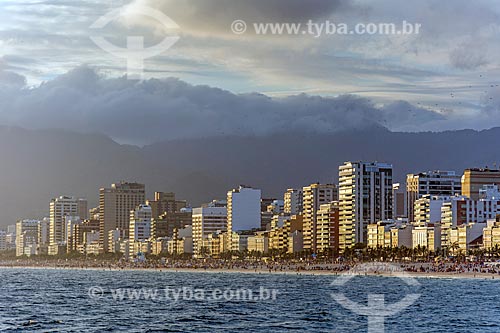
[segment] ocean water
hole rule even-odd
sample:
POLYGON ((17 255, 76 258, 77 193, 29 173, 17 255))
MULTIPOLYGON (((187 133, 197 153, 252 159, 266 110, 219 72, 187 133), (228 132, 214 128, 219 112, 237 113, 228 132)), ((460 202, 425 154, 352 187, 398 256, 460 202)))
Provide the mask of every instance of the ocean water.
POLYGON ((341 294, 361 307, 368 306, 368 295, 384 295, 383 304, 394 304, 409 294, 421 295, 415 302, 391 316, 383 317, 384 332, 500 332, 500 280, 425 278, 417 279, 418 284, 409 284, 404 280, 393 277, 361 276, 352 278, 341 285, 331 285, 339 277, 322 275, 211 273, 188 273, 137 271, 124 271, 0 269, 0 330, 18 332, 97 332, 116 331, 141 332, 368 332, 368 316, 356 314, 333 300, 332 293, 341 294), (239 289, 252 290, 252 300, 234 298, 239 289), (140 292, 156 291, 148 299, 140 292), (274 289, 277 293, 274 298, 269 296, 274 289), (132 291, 140 291, 138 298, 132 291), (175 301, 174 292, 179 296, 175 301))

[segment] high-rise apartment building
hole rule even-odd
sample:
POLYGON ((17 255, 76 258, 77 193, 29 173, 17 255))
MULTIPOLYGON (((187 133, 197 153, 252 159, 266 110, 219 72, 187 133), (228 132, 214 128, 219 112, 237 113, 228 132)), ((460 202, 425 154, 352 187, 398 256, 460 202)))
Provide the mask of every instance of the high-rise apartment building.
POLYGON ((7 234, 5 230, 0 230, 0 251, 4 251, 7 250, 6 234, 7 234))
POLYGON ((406 194, 407 196, 406 188, 399 183, 394 183, 393 186, 393 217, 396 218, 403 218, 407 217, 408 211, 406 204, 407 206, 407 201, 406 194))
POLYGON ((392 176, 393 168, 391 164, 382 163, 360 162, 345 162, 339 169, 339 245, 342 250, 351 247, 357 243, 367 243, 367 225, 372 224, 384 220, 392 219, 393 209, 392 199, 393 181, 392 176))
POLYGON ((415 201, 425 195, 436 196, 453 196, 461 194, 461 176, 456 174, 455 171, 431 171, 415 174, 408 174, 406 181, 407 203, 406 202, 407 216, 410 222, 414 222, 415 220, 414 207, 415 201))
POLYGON ((255 229, 259 229, 261 226, 261 190, 245 186, 239 186, 239 188, 227 192, 227 213, 228 235, 228 240, 229 244, 233 244, 233 237, 235 232, 244 231, 255 229))
POLYGON ((339 239, 339 208, 338 201, 333 201, 326 204, 322 204, 317 212, 316 233, 316 252, 329 253, 333 254, 339 247, 338 243, 339 239))
POLYGON ((329 203, 338 199, 338 190, 336 184, 322 184, 316 183, 303 188, 303 249, 313 251, 311 252, 316 252, 317 246, 317 213, 321 205, 329 203))
POLYGON ((16 256, 21 256, 25 255, 30 256, 36 254, 39 221, 37 220, 19 220, 16 224, 16 256))
POLYGON ((157 218, 153 218, 152 231, 152 237, 156 239, 168 237, 173 237, 174 229, 181 229, 186 227, 192 225, 192 209, 183 208, 178 212, 166 212, 161 215, 157 218))
POLYGON ((147 200, 147 204, 151 207, 152 213, 152 218, 157 218, 161 215, 167 212, 172 213, 178 211, 176 203, 175 193, 171 192, 154 192, 154 200, 147 200))
POLYGON ((84 199, 79 199, 67 196, 61 196, 50 201, 49 244, 48 255, 55 255, 66 252, 67 235, 66 226, 67 228, 66 219, 68 217, 77 217, 81 215, 83 216, 87 216, 87 201, 84 199))
POLYGON ((302 211, 303 194, 302 189, 287 189, 287 190, 284 194, 284 212, 285 214, 296 215, 301 213, 302 211))
POLYGON ((227 231, 227 207, 200 207, 198 208, 194 208, 192 214, 193 248, 195 255, 202 255, 210 253, 209 249, 204 249, 203 246, 204 239, 208 239, 208 235, 213 234, 219 231, 227 231))
POLYGON ((461 179, 462 195, 466 196, 474 200, 479 200, 479 190, 483 188, 484 185, 496 185, 500 186, 500 169, 484 169, 474 168, 472 169, 466 169, 461 179))
POLYGON ((122 183, 112 184, 110 188, 101 188, 100 191, 99 206, 100 228, 100 242, 104 252, 108 252, 108 239, 109 231, 117 229, 123 230, 124 234, 128 236, 130 217, 130 212, 140 205, 145 203, 145 185, 137 183, 120 182, 122 183))
POLYGON ((151 238, 151 231, 152 211, 151 206, 142 204, 138 206, 130 212, 129 233, 129 242, 147 240, 151 238))
POLYGON ((83 220, 78 216, 74 217, 67 217, 65 218, 66 228, 66 243, 67 253, 71 253, 72 252, 77 251, 76 240, 74 236, 75 236, 75 232, 76 226, 82 224, 83 220))
POLYGON ((473 224, 486 226, 487 220, 496 219, 500 214, 500 192, 497 185, 485 185, 479 191, 480 200, 473 200, 465 196, 455 197, 444 203, 441 209, 441 223, 442 227, 441 234, 441 242, 442 247, 449 247, 452 243, 451 239, 452 231, 463 225, 469 225, 473 224))
POLYGON ((129 236, 128 238, 129 242, 129 255, 133 257, 136 253, 136 249, 141 249, 145 247, 137 244, 147 242, 151 239, 152 235, 152 208, 148 205, 142 204, 138 206, 134 210, 130 211, 129 236))
POLYGON ((97 247, 99 240, 99 234, 100 224, 98 219, 88 219, 74 225, 72 229, 71 242, 67 242, 72 246, 70 248, 68 245, 68 251, 77 251, 84 254, 92 252, 89 247, 96 245, 97 247))
POLYGON ((414 204, 414 220, 415 224, 421 225, 427 223, 436 223, 441 222, 441 210, 443 205, 447 202, 451 201, 453 197, 448 196, 428 195, 424 195, 424 196, 416 200, 414 204))
POLYGON ((50 218, 46 217, 42 219, 38 225, 37 238, 37 255, 42 254, 46 255, 48 254, 48 250, 50 237, 50 218))

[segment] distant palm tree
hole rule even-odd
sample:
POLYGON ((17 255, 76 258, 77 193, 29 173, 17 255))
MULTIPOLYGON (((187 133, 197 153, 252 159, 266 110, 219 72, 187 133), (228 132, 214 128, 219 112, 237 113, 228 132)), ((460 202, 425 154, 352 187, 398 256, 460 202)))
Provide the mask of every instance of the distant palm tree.
POLYGON ((454 242, 452 243, 451 243, 449 247, 451 251, 452 254, 455 255, 456 255, 456 250, 458 250, 460 248, 458 242, 454 242))

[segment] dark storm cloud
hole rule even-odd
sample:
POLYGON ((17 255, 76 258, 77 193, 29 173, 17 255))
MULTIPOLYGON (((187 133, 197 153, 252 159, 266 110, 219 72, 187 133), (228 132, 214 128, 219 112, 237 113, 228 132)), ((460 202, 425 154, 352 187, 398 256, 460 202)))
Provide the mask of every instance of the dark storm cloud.
POLYGON ((85 132, 101 132, 123 142, 144 144, 162 140, 181 138, 195 138, 228 135, 257 136, 287 131, 326 133, 347 129, 386 125, 390 129, 408 128, 416 130, 425 128, 427 122, 442 119, 438 114, 400 102, 386 107, 376 107, 367 99, 350 95, 328 98, 303 94, 284 98, 271 98, 262 94, 245 94, 239 95, 223 90, 206 86, 193 86, 177 79, 151 80, 140 82, 119 78, 104 78, 85 66, 36 87, 0 93, 0 123, 33 128, 61 128, 85 132), (413 124, 420 128, 412 128, 413 124))

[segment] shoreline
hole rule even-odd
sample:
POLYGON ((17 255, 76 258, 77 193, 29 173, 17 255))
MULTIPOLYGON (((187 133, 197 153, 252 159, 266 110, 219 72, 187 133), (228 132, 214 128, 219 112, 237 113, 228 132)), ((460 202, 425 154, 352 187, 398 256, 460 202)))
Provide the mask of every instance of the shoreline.
POLYGON ((412 272, 408 271, 386 272, 374 272, 354 273, 347 271, 315 270, 308 270, 294 271, 290 270, 276 271, 271 271, 263 269, 214 269, 192 268, 152 268, 130 267, 119 268, 115 267, 101 267, 47 266, 43 266, 29 265, 25 266, 5 265, 0 265, 0 270, 8 269, 17 270, 21 270, 25 269, 32 270, 69 270, 82 271, 135 272, 179 273, 185 273, 228 274, 245 274, 268 275, 283 275, 306 276, 373 276, 399 278, 411 278, 452 279, 469 279, 500 280, 500 274, 472 272, 412 272))

